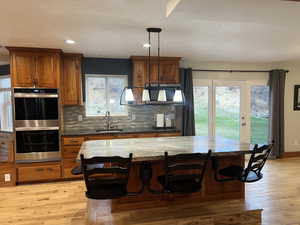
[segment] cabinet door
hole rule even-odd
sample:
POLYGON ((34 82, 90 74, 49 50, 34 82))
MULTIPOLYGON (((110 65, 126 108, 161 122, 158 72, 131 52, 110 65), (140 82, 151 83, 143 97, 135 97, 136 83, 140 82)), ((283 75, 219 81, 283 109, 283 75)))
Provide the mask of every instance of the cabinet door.
POLYGON ((160 82, 163 84, 176 84, 180 83, 179 70, 179 63, 175 61, 163 61, 165 62, 161 62, 160 71, 160 82))
POLYGON ((143 88, 142 87, 144 87, 147 81, 146 65, 145 61, 135 61, 133 67, 133 86, 142 88, 134 90, 134 96, 137 102, 140 103, 142 100, 142 92, 143 88))
POLYGON ((39 87, 42 88, 58 88, 58 83, 60 75, 60 58, 59 54, 53 53, 41 53, 43 54, 38 54, 36 58, 36 71, 35 78, 39 87))
MULTIPOLYGON (((153 84, 157 84, 158 82, 158 63, 154 62, 153 61, 150 65, 150 83, 153 84)), ((147 78, 149 73, 148 70, 149 69, 147 66, 147 78)), ((149 82, 147 79, 147 83, 149 82)))
POLYGON ((12 81, 13 87, 34 87, 34 84, 33 79, 36 72, 36 58, 34 53, 26 52, 14 52, 11 57, 12 65, 11 64, 12 74, 12 81))
POLYGON ((82 99, 81 78, 81 55, 79 56, 71 56, 65 55, 67 56, 63 56, 63 67, 61 83, 62 95, 62 101, 64 105, 81 105, 82 103, 82 99))

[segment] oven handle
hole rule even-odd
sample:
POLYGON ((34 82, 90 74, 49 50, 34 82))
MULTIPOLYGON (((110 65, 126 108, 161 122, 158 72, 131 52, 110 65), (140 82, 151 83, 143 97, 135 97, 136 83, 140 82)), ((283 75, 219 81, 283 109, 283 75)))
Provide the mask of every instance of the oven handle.
POLYGON ((42 131, 49 130, 59 130, 59 127, 19 127, 14 129, 16 129, 16 131, 35 131, 44 130, 42 131))
POLYGON ((58 94, 45 94, 41 93, 43 94, 28 93, 24 94, 26 93, 14 93, 14 97, 17 98, 58 98, 58 94))

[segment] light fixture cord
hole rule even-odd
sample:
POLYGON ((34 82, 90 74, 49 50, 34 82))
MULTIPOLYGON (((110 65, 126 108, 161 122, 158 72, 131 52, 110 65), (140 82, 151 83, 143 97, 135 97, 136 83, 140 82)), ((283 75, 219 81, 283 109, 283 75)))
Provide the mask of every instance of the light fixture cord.
POLYGON ((151 68, 150 62, 151 58, 151 40, 150 36, 151 32, 149 31, 148 31, 149 48, 148 53, 149 53, 148 62, 148 88, 150 88, 151 83, 150 78, 151 70, 150 72, 151 68))
POLYGON ((158 31, 158 90, 160 87, 160 34, 158 31))

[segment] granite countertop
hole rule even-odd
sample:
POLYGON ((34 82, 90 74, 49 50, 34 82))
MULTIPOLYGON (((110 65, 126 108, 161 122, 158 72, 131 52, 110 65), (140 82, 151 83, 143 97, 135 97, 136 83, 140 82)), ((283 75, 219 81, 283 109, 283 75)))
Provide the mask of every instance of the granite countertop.
POLYGON ((96 135, 115 134, 122 134, 141 133, 147 133, 174 132, 180 132, 180 130, 175 128, 156 129, 152 128, 125 128, 121 130, 120 131, 111 133, 107 132, 108 133, 102 132, 98 132, 95 130, 78 130, 66 131, 62 132, 62 135, 65 136, 72 136, 91 135, 96 135))
POLYGON ((84 154, 85 158, 89 158, 97 156, 107 157, 114 156, 128 157, 129 153, 133 153, 133 161, 149 161, 162 159, 166 150, 171 155, 186 153, 207 153, 210 148, 213 156, 224 156, 240 154, 249 154, 253 148, 253 145, 220 137, 194 136, 180 136, 178 137, 169 137, 147 138, 118 139, 110 140, 87 141, 82 144, 77 160, 79 160, 80 154, 84 154))

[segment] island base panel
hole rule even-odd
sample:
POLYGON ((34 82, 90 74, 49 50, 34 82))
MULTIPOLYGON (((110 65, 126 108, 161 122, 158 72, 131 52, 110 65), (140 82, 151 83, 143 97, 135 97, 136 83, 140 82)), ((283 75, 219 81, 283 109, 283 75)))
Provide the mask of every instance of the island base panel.
MULTIPOLYGON (((199 192, 191 194, 151 194, 148 190, 144 190, 142 193, 135 196, 130 196, 112 200, 111 203, 111 212, 117 212, 127 210, 165 206, 172 204, 176 204, 208 201, 212 200, 233 199, 245 199, 245 190, 244 183, 238 181, 220 182, 215 181, 211 162, 209 162, 204 180, 203 181, 203 188, 199 192)), ((137 192, 142 185, 139 177, 139 173, 142 162, 133 163, 129 179, 128 188, 128 192, 137 192)), ((217 157, 219 164, 219 168, 223 168, 230 165, 240 165, 244 167, 244 155, 240 154, 236 155, 224 156, 217 157)), ((151 162, 152 166, 153 174, 151 182, 151 188, 157 190, 161 190, 162 188, 158 182, 156 177, 164 174, 164 162, 161 160, 151 162)))

